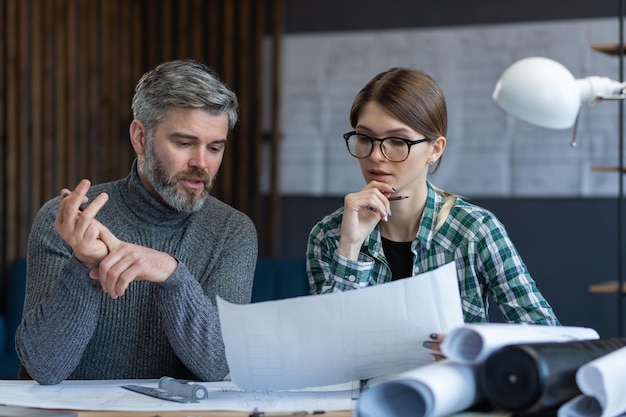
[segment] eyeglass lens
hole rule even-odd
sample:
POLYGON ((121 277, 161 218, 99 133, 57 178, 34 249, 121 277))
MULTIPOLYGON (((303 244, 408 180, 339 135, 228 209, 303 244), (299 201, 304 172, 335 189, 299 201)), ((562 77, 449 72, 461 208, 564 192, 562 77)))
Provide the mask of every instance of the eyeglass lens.
MULTIPOLYGON (((384 156, 391 161, 403 161, 408 157, 409 147, 407 143, 400 139, 396 138, 386 138, 380 142, 381 149, 384 156)), ((365 135, 354 134, 349 137, 347 142, 350 153, 357 158, 366 158, 372 153, 375 140, 365 135)))

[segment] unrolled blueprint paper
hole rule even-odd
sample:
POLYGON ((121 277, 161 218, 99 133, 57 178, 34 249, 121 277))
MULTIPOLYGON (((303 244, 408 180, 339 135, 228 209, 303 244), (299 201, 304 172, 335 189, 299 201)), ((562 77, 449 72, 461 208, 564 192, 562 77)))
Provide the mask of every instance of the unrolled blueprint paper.
POLYGON ((576 374, 576 382, 583 395, 576 397, 560 407, 558 411, 558 417, 609 417, 621 415, 626 413, 626 397, 623 390, 626 385, 626 346, 607 354, 586 364, 579 368, 576 374))
POLYGON ((232 380, 245 390, 269 390, 311 387, 335 384, 403 372, 434 362, 430 351, 421 346, 432 332, 446 333, 464 324, 455 265, 450 263, 437 269, 417 276, 363 289, 337 293, 301 297, 243 305, 235 305, 218 298, 218 306, 223 336, 232 380))
POLYGON ((256 408, 265 412, 288 413, 295 413, 305 410, 324 410, 329 411, 348 410, 354 407, 354 398, 358 396, 359 384, 345 384, 297 390, 270 392, 244 392, 231 381, 211 382, 200 382, 207 390, 209 394, 207 399, 196 402, 180 403, 155 398, 123 389, 122 385, 139 385, 155 388, 159 385, 157 380, 67 380, 55 385, 41 385, 31 380, 0 380, 0 404, 44 409, 79 410, 79 415, 91 415, 87 411, 98 411, 97 415, 111 415, 128 416, 132 412, 144 412, 138 415, 166 415, 170 412, 178 412, 178 415, 202 415, 207 411, 237 411, 250 413, 256 408), (108 414, 107 411, 122 412, 121 414, 108 414))
POLYGON ((442 352, 446 357, 459 363, 474 364, 482 362, 494 351, 503 346, 519 343, 560 342, 583 340, 592 340, 599 339, 599 335, 596 330, 590 328, 569 326, 549 326, 521 323, 479 323, 474 324, 467 324, 454 330, 444 338, 441 346, 442 352))

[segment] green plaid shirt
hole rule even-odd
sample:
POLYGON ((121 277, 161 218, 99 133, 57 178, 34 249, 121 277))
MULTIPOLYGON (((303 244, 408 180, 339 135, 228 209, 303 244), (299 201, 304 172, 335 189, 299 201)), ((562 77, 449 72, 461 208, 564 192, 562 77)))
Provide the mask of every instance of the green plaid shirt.
MULTIPOLYGON (((411 247, 414 256, 413 275, 433 270, 455 260, 465 322, 487 322, 489 297, 493 298, 508 321, 555 325, 560 324, 551 307, 539 291, 501 222, 489 211, 458 198, 445 222, 438 231, 434 231, 437 214, 445 199, 428 184, 428 196, 419 229, 411 247)), ((339 242, 343 208, 339 208, 316 224, 309 235, 307 250, 307 269, 312 294, 351 290, 391 282, 392 274, 383 251, 379 226, 374 229, 361 248, 358 261, 349 260, 335 252, 339 242)))

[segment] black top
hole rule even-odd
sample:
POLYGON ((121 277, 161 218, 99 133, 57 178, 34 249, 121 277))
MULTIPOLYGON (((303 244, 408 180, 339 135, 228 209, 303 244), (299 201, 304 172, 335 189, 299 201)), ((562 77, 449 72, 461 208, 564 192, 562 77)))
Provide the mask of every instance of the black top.
POLYGON ((384 253, 392 273, 392 280, 395 280, 412 276, 413 254, 411 251, 411 241, 407 242, 398 242, 389 240, 381 236, 384 253))

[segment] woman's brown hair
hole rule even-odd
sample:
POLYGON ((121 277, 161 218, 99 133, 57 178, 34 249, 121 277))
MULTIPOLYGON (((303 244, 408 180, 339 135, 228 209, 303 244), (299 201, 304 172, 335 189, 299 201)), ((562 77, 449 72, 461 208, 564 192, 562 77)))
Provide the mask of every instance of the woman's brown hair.
MULTIPOLYGON (((422 71, 413 68, 395 67, 377 75, 368 82, 355 97, 350 113, 350 122, 352 127, 356 127, 361 112, 367 103, 374 101, 383 107, 390 115, 423 135, 431 141, 441 136, 446 136, 447 128, 447 109, 444 96, 440 88, 430 76, 422 71)), ((440 158, 433 171, 434 173, 439 166, 440 158)))

